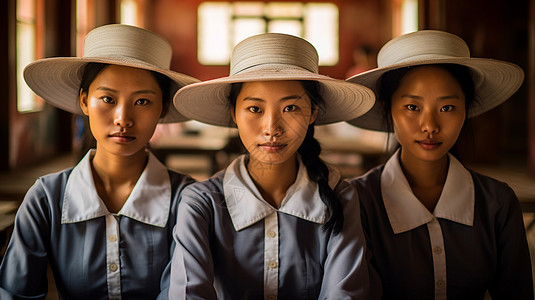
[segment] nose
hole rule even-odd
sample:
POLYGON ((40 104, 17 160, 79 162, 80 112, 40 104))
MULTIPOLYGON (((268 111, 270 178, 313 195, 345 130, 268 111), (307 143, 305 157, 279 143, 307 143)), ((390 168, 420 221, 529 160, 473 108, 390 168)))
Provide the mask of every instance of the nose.
POLYGON ((437 119, 434 113, 432 112, 424 112, 423 114, 422 112, 421 123, 421 128, 422 132, 427 133, 436 134, 440 131, 440 127, 437 121, 437 119))
POLYGON ((117 126, 124 128, 130 127, 134 125, 133 119, 131 115, 130 108, 125 105, 117 105, 115 110, 114 117, 114 124, 117 126))
POLYGON ((280 114, 279 114, 273 112, 269 113, 265 113, 265 120, 266 118, 264 133, 265 136, 273 137, 277 137, 281 135, 283 131, 281 124, 281 118, 280 114))

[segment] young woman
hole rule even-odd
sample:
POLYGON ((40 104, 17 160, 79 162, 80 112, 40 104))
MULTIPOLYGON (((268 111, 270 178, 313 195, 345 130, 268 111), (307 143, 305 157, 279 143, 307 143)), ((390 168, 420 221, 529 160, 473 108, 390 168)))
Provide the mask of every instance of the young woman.
POLYGON ((171 122, 187 120, 170 105, 171 98, 179 87, 198 81, 191 77, 170 71, 171 49, 169 43, 152 32, 137 27, 113 24, 94 29, 86 36, 84 58, 52 58, 39 60, 26 67, 24 75, 30 87, 52 105, 74 113, 82 112, 88 117, 91 131, 96 140, 96 146, 73 168, 39 178, 26 195, 17 213, 14 230, 0 269, 0 286, 18 298, 44 298, 47 293, 47 263, 51 266, 59 296, 66 299, 155 299, 162 290, 166 297, 169 280, 167 268, 174 248, 172 229, 175 225, 178 196, 185 186, 193 181, 190 177, 167 170, 146 148, 158 122, 171 122))
POLYGON ((495 299, 533 299, 531 264, 519 202, 511 188, 504 183, 466 169, 452 153, 466 119, 487 111, 508 99, 520 86, 523 80, 523 72, 518 66, 505 62, 488 59, 472 58, 464 41, 455 35, 439 31, 420 31, 397 37, 383 46, 378 57, 378 68, 347 79, 374 89, 378 98, 376 105, 370 112, 350 123, 366 129, 393 131, 400 147, 386 163, 351 181, 358 189, 364 231, 372 254, 371 263, 382 281, 382 290, 384 299, 483 299, 487 291, 495 299))
POLYGON ((174 104, 181 113, 198 121, 220 126, 237 127, 240 138, 248 153, 236 159, 225 169, 206 181, 192 185, 183 192, 174 234, 177 244, 172 260, 170 298, 221 299, 369 299, 368 271, 364 256, 365 243, 359 217, 359 206, 355 189, 344 181, 319 158, 321 147, 314 138, 314 125, 352 119, 351 115, 361 115, 373 105, 374 99, 371 90, 355 84, 318 75, 318 56, 313 46, 303 39, 289 35, 268 33, 247 38, 235 47, 231 61, 231 76, 188 86, 175 95, 174 104))

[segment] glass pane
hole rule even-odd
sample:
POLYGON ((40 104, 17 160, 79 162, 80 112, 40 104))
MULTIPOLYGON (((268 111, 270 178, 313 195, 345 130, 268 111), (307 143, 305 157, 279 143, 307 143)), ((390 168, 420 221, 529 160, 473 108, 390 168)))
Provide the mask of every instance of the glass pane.
POLYGON ((122 0, 121 3, 121 23, 129 25, 140 26, 137 21, 138 13, 138 9, 137 2, 134 0, 122 0))
POLYGON ((221 2, 217 3, 213 2, 205 2, 199 6, 198 15, 198 59, 201 64, 214 65, 221 65, 228 64, 231 52, 231 47, 233 47, 230 42, 230 24, 231 8, 229 3, 221 2))
POLYGON ((265 14, 270 18, 282 18, 280 17, 289 18, 301 18, 303 15, 303 6, 301 3, 291 2, 287 3, 279 2, 274 2, 266 4, 266 10, 265 14))
POLYGON ((316 47, 319 55, 319 65, 334 65, 338 63, 339 55, 339 42, 338 38, 339 34, 338 29, 338 9, 334 4, 322 3, 306 4, 304 23, 305 33, 304 37, 316 47))
POLYGON ((302 24, 300 21, 294 20, 278 20, 274 21, 270 21, 269 24, 268 28, 268 32, 282 33, 289 34, 301 37, 303 36, 302 24))
POLYGON ((17 19, 23 21, 33 21, 35 18, 35 0, 17 0, 17 19))
POLYGON ((233 11, 234 15, 239 16, 262 16, 264 12, 264 4, 261 2, 234 2, 233 11))
POLYGON ((233 47, 242 40, 250 36, 266 32, 266 23, 264 19, 260 18, 250 18, 246 19, 235 19, 233 28, 234 32, 233 41, 232 47, 233 47))
POLYGON ((36 97, 33 92, 27 85, 23 78, 23 71, 26 65, 35 60, 35 29, 33 24, 18 22, 17 27, 17 67, 16 65, 17 73, 17 108, 19 112, 28 112, 37 110, 41 108, 41 103, 36 102, 36 97))
POLYGON ((413 32, 418 30, 418 0, 404 0, 402 6, 402 22, 401 26, 402 34, 413 32))

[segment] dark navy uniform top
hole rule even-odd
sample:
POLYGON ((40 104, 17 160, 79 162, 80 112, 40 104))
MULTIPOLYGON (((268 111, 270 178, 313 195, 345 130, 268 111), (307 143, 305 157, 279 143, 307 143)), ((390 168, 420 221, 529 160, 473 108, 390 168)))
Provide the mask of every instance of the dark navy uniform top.
POLYGON ((443 191, 433 212, 429 212, 414 195, 400 166, 399 151, 383 166, 376 167, 363 176, 351 181, 358 189, 363 227, 372 256, 371 263, 381 278, 384 299, 483 299, 487 290, 494 299, 533 299, 531 264, 522 215, 518 199, 510 187, 503 183, 477 173, 468 171, 457 159, 449 154, 449 168, 443 191))

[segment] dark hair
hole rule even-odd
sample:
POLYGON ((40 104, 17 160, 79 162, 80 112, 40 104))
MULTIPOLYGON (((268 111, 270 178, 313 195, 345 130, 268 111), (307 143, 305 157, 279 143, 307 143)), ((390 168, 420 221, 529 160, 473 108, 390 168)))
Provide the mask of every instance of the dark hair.
MULTIPOLYGON (((393 127, 391 109, 391 104, 392 96, 398 88, 403 77, 410 71, 416 68, 425 65, 418 65, 409 67, 401 68, 389 71, 382 75, 377 84, 376 90, 378 91, 377 98, 383 107, 383 116, 389 131, 393 131, 393 127)), ((463 130, 467 131, 470 135, 471 129, 471 125, 467 117, 470 111, 477 102, 475 91, 475 86, 469 68, 465 66, 456 64, 432 64, 428 66, 438 67, 450 73, 458 82, 464 94, 465 100, 465 120, 462 131, 463 130)), ((456 144, 450 151, 453 155, 458 156, 456 144)))
MULTIPOLYGON (((87 94, 90 85, 94 80, 109 64, 101 63, 89 62, 84 68, 79 90, 81 90, 83 94, 87 94)), ((166 76, 160 73, 154 71, 148 70, 150 72, 157 82, 161 90, 162 94, 162 116, 165 116, 169 108, 171 101, 170 89, 171 87, 171 80, 166 76)))
MULTIPOLYGON (((303 162, 307 169, 307 173, 310 179, 317 182, 321 199, 327 207, 332 216, 329 219, 323 226, 323 230, 333 230, 334 234, 340 233, 343 226, 344 218, 342 206, 334 192, 328 184, 329 170, 324 161, 320 158, 321 146, 318 141, 314 138, 314 124, 310 124, 308 128, 305 138, 298 150, 303 162)), ((323 112, 325 102, 320 93, 320 84, 316 81, 301 80, 301 83, 311 102, 313 108, 323 112)), ((237 97, 242 87, 242 83, 232 83, 229 97, 229 106, 233 111, 235 110, 237 97)))

